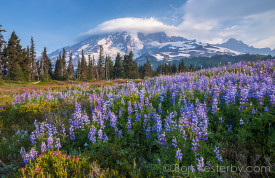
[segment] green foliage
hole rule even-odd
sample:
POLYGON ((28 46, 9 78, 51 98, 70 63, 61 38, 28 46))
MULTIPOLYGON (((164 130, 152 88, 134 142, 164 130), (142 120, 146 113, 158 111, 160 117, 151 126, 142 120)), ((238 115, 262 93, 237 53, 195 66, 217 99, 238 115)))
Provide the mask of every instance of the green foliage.
POLYGON ((114 70, 113 73, 114 73, 113 75, 115 79, 118 78, 122 78, 123 74, 122 71, 123 73, 122 64, 122 56, 121 58, 120 53, 118 53, 115 60, 114 70))
POLYGON ((66 155, 60 151, 49 151, 48 153, 42 154, 37 157, 35 161, 32 161, 24 167, 19 169, 18 173, 13 176, 18 177, 27 177, 31 176, 40 177, 93 177, 103 177, 117 174, 114 172, 109 172, 109 170, 103 171, 96 162, 92 162, 82 156, 76 156, 66 155))

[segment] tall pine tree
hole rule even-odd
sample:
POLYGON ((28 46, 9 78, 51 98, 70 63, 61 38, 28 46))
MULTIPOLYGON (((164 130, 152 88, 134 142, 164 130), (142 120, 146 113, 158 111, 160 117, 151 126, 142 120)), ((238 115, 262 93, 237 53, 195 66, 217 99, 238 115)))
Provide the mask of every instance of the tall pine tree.
POLYGON ((18 37, 14 31, 13 31, 10 38, 8 42, 7 48, 5 49, 3 59, 4 66, 7 77, 14 80, 20 80, 24 79, 24 74, 21 66, 24 61, 24 49, 23 51, 21 44, 20 46, 20 41, 18 38, 18 37), (19 75, 23 75, 23 76, 21 76, 19 75))
POLYGON ((81 66, 80 79, 82 80, 86 80, 87 78, 87 62, 85 58, 83 50, 82 51, 81 66))
POLYGON ((32 36, 31 38, 31 42, 30 53, 31 67, 30 65, 31 75, 31 80, 34 80, 38 78, 38 70, 36 62, 36 55, 34 41, 32 36))
POLYGON ((78 60, 77 71, 77 79, 79 79, 80 81, 81 77, 81 62, 82 61, 78 60))
POLYGON ((97 78, 98 80, 102 80, 104 76, 104 72, 103 68, 104 64, 103 65, 104 60, 103 47, 104 46, 100 46, 99 49, 99 57, 97 67, 98 68, 97 71, 97 78))
POLYGON ((24 75, 24 80, 28 81, 31 80, 31 64, 30 51, 28 45, 27 47, 27 51, 24 51, 24 55, 23 53, 24 59, 21 66, 22 66, 22 68, 24 75))
POLYGON ((122 64, 122 56, 121 58, 120 53, 117 53, 116 60, 115 58, 115 63, 113 72, 114 74, 113 73, 114 78, 122 78, 123 74, 122 71, 123 73, 122 64))
POLYGON ((105 79, 108 80, 113 78, 113 63, 110 57, 111 56, 106 56, 105 63, 105 68, 104 66, 105 72, 105 79))
POLYGON ((55 65, 54 78, 58 80, 62 80, 63 79, 62 74, 62 60, 61 55, 59 52, 59 56, 56 61, 55 65))
POLYGON ((68 78, 68 72, 66 66, 66 51, 63 47, 62 58, 61 62, 62 64, 62 78, 65 80, 69 79, 68 78))
POLYGON ((69 60, 68 69, 68 75, 70 79, 72 79, 74 75, 74 68, 72 62, 72 52, 70 52, 69 60))
POLYGON ((47 51, 45 46, 44 49, 42 53, 42 57, 40 61, 39 73, 40 75, 41 80, 48 80, 50 79, 49 70, 49 59, 47 55, 47 51))
POLYGON ((149 60, 148 58, 147 61, 144 67, 145 78, 146 77, 152 77, 153 76, 153 72, 150 61, 149 60))
POLYGON ((2 27, 2 25, 0 25, 0 79, 1 81, 3 66, 3 60, 2 62, 3 58, 3 54, 5 54, 3 52, 5 43, 6 43, 2 34, 2 32, 7 32, 5 30, 1 29, 2 27))
POLYGON ((185 72, 186 69, 185 66, 183 58, 179 64, 178 69, 179 72, 185 72))
POLYGON ((88 55, 88 62, 87 77, 88 81, 89 80, 93 79, 93 71, 92 60, 90 55, 88 55))

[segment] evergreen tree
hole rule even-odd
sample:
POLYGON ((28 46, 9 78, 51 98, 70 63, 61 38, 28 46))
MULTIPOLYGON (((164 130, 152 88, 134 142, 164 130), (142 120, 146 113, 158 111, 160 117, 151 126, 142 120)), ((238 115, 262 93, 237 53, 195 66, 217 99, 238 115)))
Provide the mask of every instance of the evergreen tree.
POLYGON ((171 72, 173 73, 177 73, 177 68, 176 63, 173 63, 172 67, 171 68, 171 72))
POLYGON ((68 67, 68 75, 70 79, 72 79, 74 74, 74 68, 72 62, 72 52, 70 52, 69 62, 68 67))
POLYGON ((14 65, 13 68, 14 71, 12 73, 12 79, 18 81, 23 81, 24 79, 24 74, 22 69, 20 65, 19 65, 17 61, 12 64, 14 65))
POLYGON ((66 67, 66 52, 64 48, 63 47, 62 58, 61 62, 62 64, 62 78, 66 80, 68 76, 68 75, 66 67))
POLYGON ((21 66, 24 60, 24 49, 23 51, 21 44, 20 46, 20 41, 18 38, 18 37, 15 32, 12 32, 11 36, 8 42, 7 48, 5 48, 4 55, 2 59, 5 66, 2 67, 4 67, 6 71, 5 72, 7 76, 8 77, 14 80, 15 80, 19 79, 15 77, 18 77, 21 79, 24 78, 24 75, 19 77, 19 74, 24 74, 22 73, 17 70, 22 71, 22 67, 21 66), (20 70, 18 69, 21 68, 20 70))
POLYGON ((104 66, 105 70, 105 79, 108 80, 113 78, 113 63, 110 57, 111 56, 106 56, 105 63, 105 68, 104 66))
POLYGON ((114 79, 114 74, 113 76, 114 72, 114 64, 110 57, 106 59, 108 59, 108 64, 107 68, 108 66, 108 72, 109 70, 108 75, 108 79, 114 79))
POLYGON ((34 43, 33 37, 31 37, 31 42, 30 53, 31 67, 30 65, 31 75, 31 80, 34 80, 38 78, 38 69, 36 63, 36 55, 34 43))
POLYGON ((190 72, 194 71, 194 67, 193 64, 190 64, 189 68, 188 69, 189 73, 190 72))
POLYGON ((185 72, 186 69, 185 66, 183 58, 182 60, 179 64, 178 71, 181 72, 185 72))
POLYGON ((86 80, 87 78, 87 64, 84 54, 83 49, 82 51, 81 66, 80 79, 82 80, 86 80))
POLYGON ((123 74, 122 63, 121 59, 122 61, 122 56, 121 58, 120 53, 117 53, 116 60, 115 58, 115 63, 113 72, 114 78, 122 78, 123 74))
POLYGON ((3 67, 3 63, 2 59, 3 61, 3 56, 4 52, 3 52, 5 44, 6 43, 2 34, 2 32, 7 32, 5 30, 1 29, 2 27, 2 25, 0 25, 0 79, 1 81, 3 67))
POLYGON ((103 50, 103 46, 100 46, 99 49, 99 57, 97 67, 97 74, 98 72, 97 78, 98 80, 102 80, 104 77, 104 72, 103 68, 104 64, 103 63, 104 59, 103 50))
POLYGON ((91 73, 93 73, 92 69, 93 71, 92 60, 90 55, 88 55, 88 62, 87 77, 88 81, 89 80, 93 79, 93 74, 91 73))
POLYGON ((153 76, 153 72, 149 59, 147 59, 147 61, 145 65, 144 66, 144 73, 145 77, 152 77, 153 76))
POLYGON ((22 70, 24 74, 24 80, 28 81, 31 80, 31 63, 30 52, 29 47, 27 47, 27 51, 25 52, 24 50, 24 55, 23 53, 24 59, 21 66, 22 66, 22 70))
POLYGON ((143 79, 145 76, 145 67, 146 63, 143 65, 138 66, 138 68, 139 76, 143 79))
POLYGON ((50 79, 49 70, 49 59, 47 55, 47 51, 45 46, 44 49, 42 53, 42 57, 40 61, 39 73, 40 75, 41 80, 48 80, 50 79))
POLYGON ((62 63, 61 54, 59 54, 59 56, 56 61, 55 65, 54 78, 58 80, 62 80, 63 79, 62 74, 62 63))
POLYGON ((172 69, 171 62, 169 62, 168 69, 168 74, 171 74, 172 73, 172 69))
POLYGON ((47 61, 48 69, 48 73, 51 79, 55 77, 54 76, 52 65, 52 62, 50 58, 48 56, 47 61))
POLYGON ((132 50, 129 54, 129 55, 124 54, 123 67, 123 74, 125 78, 130 78, 134 79, 139 77, 138 67, 136 62, 134 61, 133 60, 133 55, 132 50))
POLYGON ((81 73, 81 63, 79 59, 78 61, 77 74, 77 79, 80 79, 81 73))
POLYGON ((123 77, 125 78, 129 78, 129 68, 130 64, 129 63, 129 59, 127 58, 129 58, 127 54, 124 55, 123 64, 123 77))
POLYGON ((96 79, 97 77, 97 72, 98 74, 97 69, 94 56, 93 55, 92 64, 92 73, 93 79, 96 79))

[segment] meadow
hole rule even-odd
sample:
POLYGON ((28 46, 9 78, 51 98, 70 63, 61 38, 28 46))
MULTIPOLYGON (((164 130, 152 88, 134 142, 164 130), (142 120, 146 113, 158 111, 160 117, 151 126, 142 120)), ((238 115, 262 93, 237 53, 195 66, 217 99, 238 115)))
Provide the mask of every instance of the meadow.
POLYGON ((87 83, 76 82, 43 85, 43 84, 21 86, 7 85, 0 88, 0 175, 19 177, 65 177, 110 177, 169 177, 173 176, 192 177, 220 176, 225 177, 264 177, 274 175, 275 113, 275 60, 252 62, 241 62, 231 65, 191 72, 181 73, 169 76, 163 75, 156 77, 129 81, 123 80, 87 83))

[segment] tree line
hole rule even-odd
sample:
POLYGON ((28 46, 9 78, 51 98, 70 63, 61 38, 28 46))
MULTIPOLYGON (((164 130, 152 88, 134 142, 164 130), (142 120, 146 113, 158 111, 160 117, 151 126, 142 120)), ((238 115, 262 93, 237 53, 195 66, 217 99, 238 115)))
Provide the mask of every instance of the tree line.
POLYGON ((53 64, 48 56, 46 46, 44 49, 39 60, 37 59, 33 37, 31 37, 30 43, 30 47, 24 48, 20 45, 20 40, 14 31, 7 42, 5 41, 1 32, 5 32, 0 24, 0 74, 1 78, 6 80, 27 81, 31 81, 38 80, 45 81, 53 79, 58 80, 71 80, 75 79, 82 80, 107 80, 123 78, 132 79, 150 77, 162 74, 171 74, 175 73, 195 70, 192 64, 187 68, 185 67, 183 59, 178 66, 174 63, 173 65, 165 63, 160 65, 156 70, 153 70, 149 60, 144 64, 138 66, 137 62, 133 60, 133 53, 131 52, 122 56, 118 53, 113 63, 110 56, 104 54, 104 50, 102 46, 99 47, 99 56, 97 60, 89 54, 87 60, 82 49, 82 56, 78 61, 76 69, 73 65, 73 59, 72 52, 69 50, 69 59, 68 63, 66 62, 67 54, 64 48, 57 58, 53 70, 53 64))

